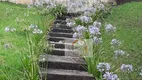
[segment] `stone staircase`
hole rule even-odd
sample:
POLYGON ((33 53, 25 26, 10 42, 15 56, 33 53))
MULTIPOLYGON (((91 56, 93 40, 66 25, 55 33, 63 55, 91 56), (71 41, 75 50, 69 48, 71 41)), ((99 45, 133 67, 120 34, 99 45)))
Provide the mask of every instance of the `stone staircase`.
POLYGON ((66 24, 65 20, 71 16, 72 16, 73 17, 75 15, 70 15, 70 16, 66 16, 62 17, 56 19, 51 30, 48 35, 49 35, 48 39, 50 44, 54 45, 53 52, 52 50, 51 54, 46 54, 40 55, 39 62, 40 70, 39 72, 41 80, 95 80, 93 76, 87 72, 87 65, 84 59, 77 54, 77 51, 73 50, 72 49, 72 42, 75 40, 71 37, 73 36, 73 31, 71 27, 66 26, 66 24), (59 25, 58 27, 54 24, 58 24, 59 25), (68 41, 65 41, 66 40, 68 41))

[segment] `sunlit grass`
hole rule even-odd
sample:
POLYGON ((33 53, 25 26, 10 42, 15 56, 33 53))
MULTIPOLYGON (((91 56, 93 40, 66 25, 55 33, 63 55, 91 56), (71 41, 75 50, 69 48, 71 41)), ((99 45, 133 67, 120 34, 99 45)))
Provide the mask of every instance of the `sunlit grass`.
POLYGON ((117 59, 113 59, 114 57, 113 53, 109 46, 106 45, 109 45, 110 39, 109 41, 109 36, 105 36, 105 39, 107 40, 104 40, 106 44, 102 45, 106 48, 105 51, 106 55, 105 53, 104 57, 108 58, 104 61, 111 62, 112 65, 115 65, 114 68, 115 69, 120 69, 121 64, 132 64, 133 66, 134 71, 128 76, 128 74, 123 74, 125 73, 120 72, 117 70, 116 71, 119 75, 121 80, 126 80, 126 78, 123 78, 127 76, 130 77, 127 79, 132 80, 140 80, 141 78, 139 74, 141 69, 142 69, 142 62, 141 64, 142 58, 142 39, 142 6, 142 2, 131 2, 133 3, 128 3, 123 5, 117 6, 112 9, 112 14, 108 16, 105 20, 109 23, 110 23, 117 27, 117 31, 113 38, 115 38, 122 41, 122 46, 119 48, 125 51, 129 55, 127 56, 122 56, 117 59))

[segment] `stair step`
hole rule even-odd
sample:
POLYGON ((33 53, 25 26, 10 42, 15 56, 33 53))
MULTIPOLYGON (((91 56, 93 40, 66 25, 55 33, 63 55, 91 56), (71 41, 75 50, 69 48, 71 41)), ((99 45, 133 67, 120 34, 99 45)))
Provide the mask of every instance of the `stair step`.
POLYGON ((59 16, 55 19, 58 20, 67 20, 65 19, 70 17, 69 16, 59 16))
POLYGON ((77 39, 63 37, 54 37, 48 36, 48 40, 50 41, 59 42, 60 41, 68 43, 72 43, 77 39))
POLYGON ((74 70, 86 71, 87 66, 85 60, 83 58, 77 57, 63 56, 48 55, 40 55, 39 63, 40 67, 45 68, 59 69, 74 70))
POLYGON ((65 43, 53 42, 49 42, 50 44, 54 46, 54 48, 67 49, 74 49, 75 47, 71 44, 73 43, 65 43))
POLYGON ((74 70, 70 70, 56 69, 46 69, 48 70, 44 69, 41 69, 40 73, 41 79, 42 80, 95 80, 93 76, 94 75, 92 75, 87 72, 74 70))
POLYGON ((56 28, 55 27, 50 29, 52 30, 50 31, 55 32, 61 32, 68 33, 72 33, 75 32, 71 29, 68 29, 56 28))
POLYGON ((65 56, 78 57, 80 56, 78 52, 74 50, 62 49, 60 49, 56 48, 52 50, 51 53, 48 54, 60 56, 65 56))
POLYGON ((47 34, 53 37, 61 37, 72 38, 73 34, 69 33, 64 33, 54 32, 50 32, 47 34))
POLYGON ((55 24, 59 23, 60 24, 66 24, 67 23, 66 20, 55 20, 54 23, 55 24))
POLYGON ((65 24, 54 24, 52 25, 54 29, 55 26, 55 28, 68 29, 72 29, 72 27, 69 27, 65 24))

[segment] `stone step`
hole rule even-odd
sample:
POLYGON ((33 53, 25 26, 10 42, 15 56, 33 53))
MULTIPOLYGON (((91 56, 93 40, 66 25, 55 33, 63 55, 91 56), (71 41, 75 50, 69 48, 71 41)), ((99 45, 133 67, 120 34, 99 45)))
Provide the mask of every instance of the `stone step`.
POLYGON ((39 73, 41 78, 41 80, 95 80, 93 76, 94 75, 92 75, 87 72, 74 70, 70 70, 56 69, 46 69, 48 70, 44 69, 41 69, 39 73))
POLYGON ((68 16, 59 16, 55 19, 58 20, 65 20, 70 17, 68 16))
POLYGON ((51 28, 51 32, 58 32, 69 33, 73 33, 75 32, 71 29, 69 29, 57 28, 53 27, 55 28, 51 28))
POLYGON ((72 29, 72 27, 69 27, 65 24, 53 24, 53 26, 52 24, 53 28, 57 28, 66 29, 72 29))
POLYGON ((54 48, 65 49, 72 49, 72 51, 75 47, 71 44, 73 43, 68 43, 56 42, 49 42, 50 44, 54 46, 54 48))
POLYGON ((48 53, 52 55, 63 56, 67 56, 76 57, 80 57, 79 53, 75 50, 71 50, 65 49, 54 48, 51 52, 52 53, 48 53))
POLYGON ((87 67, 85 60, 83 58, 77 57, 63 56, 48 55, 40 55, 39 64, 41 68, 47 68, 56 69, 60 69, 73 70, 86 71, 87 67))
POLYGON ((67 23, 66 20, 56 20, 55 19, 54 24, 58 24, 56 23, 61 24, 66 24, 67 23))
POLYGON ((72 43, 77 39, 63 37, 54 37, 48 36, 48 40, 51 41, 56 42, 60 42, 60 41, 68 43, 72 43))
POLYGON ((49 32, 48 35, 54 37, 61 37, 72 38, 73 36, 73 34, 69 33, 65 33, 53 32, 49 32))

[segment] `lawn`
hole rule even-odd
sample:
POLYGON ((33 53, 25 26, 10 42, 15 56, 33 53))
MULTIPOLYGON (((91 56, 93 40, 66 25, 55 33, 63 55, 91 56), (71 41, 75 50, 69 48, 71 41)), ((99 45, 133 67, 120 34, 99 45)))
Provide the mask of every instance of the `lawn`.
MULTIPOLYGON (((142 2, 130 2, 132 3, 127 3, 123 5, 115 6, 117 7, 112 8, 111 15, 108 15, 105 21, 112 24, 117 27, 117 31, 115 35, 115 38, 122 41, 122 44, 121 49, 122 49, 127 52, 127 56, 124 56, 116 60, 110 59, 108 59, 108 62, 111 61, 113 62, 114 67, 118 66, 122 66, 119 64, 132 64, 133 66, 133 70, 134 70, 131 74, 127 80, 141 80, 142 78, 140 76, 140 72, 142 68, 142 2)), ((118 72, 120 77, 121 77, 121 80, 126 80, 125 76, 129 74, 119 73, 119 71, 115 71, 118 72)), ((105 56, 111 55, 108 50, 105 51, 109 53, 106 55, 105 56)), ((110 56, 110 58, 112 57, 114 56, 110 56)))
MULTIPOLYGON (((40 42, 41 38, 47 34, 47 30, 50 28, 49 26, 52 22, 54 18, 52 15, 43 15, 39 14, 39 10, 35 8, 31 7, 27 7, 27 5, 18 5, 11 3, 4 2, 0 2, 0 80, 6 80, 5 76, 10 78, 10 80, 24 80, 19 76, 23 76, 15 72, 21 71, 23 70, 21 70, 23 66, 22 66, 20 61, 19 58, 24 58, 24 56, 20 53, 28 54, 28 51, 27 51, 29 47, 27 40, 26 30, 28 29, 31 24, 36 25, 37 25, 40 30, 42 30, 43 33, 39 34, 35 34, 31 32, 33 31, 29 31, 30 37, 32 37, 33 40, 34 38, 33 44, 35 43, 35 46, 39 46, 40 45, 36 45, 36 43, 40 42), (6 27, 10 28, 14 28, 17 30, 12 32, 8 31, 8 32, 5 31, 6 27), (9 76, 7 76, 2 74, 3 71, 5 67, 2 66, 7 66, 8 68, 6 69, 9 71, 5 73, 9 76)), ((39 53, 37 52, 35 51, 35 53, 39 53)))

